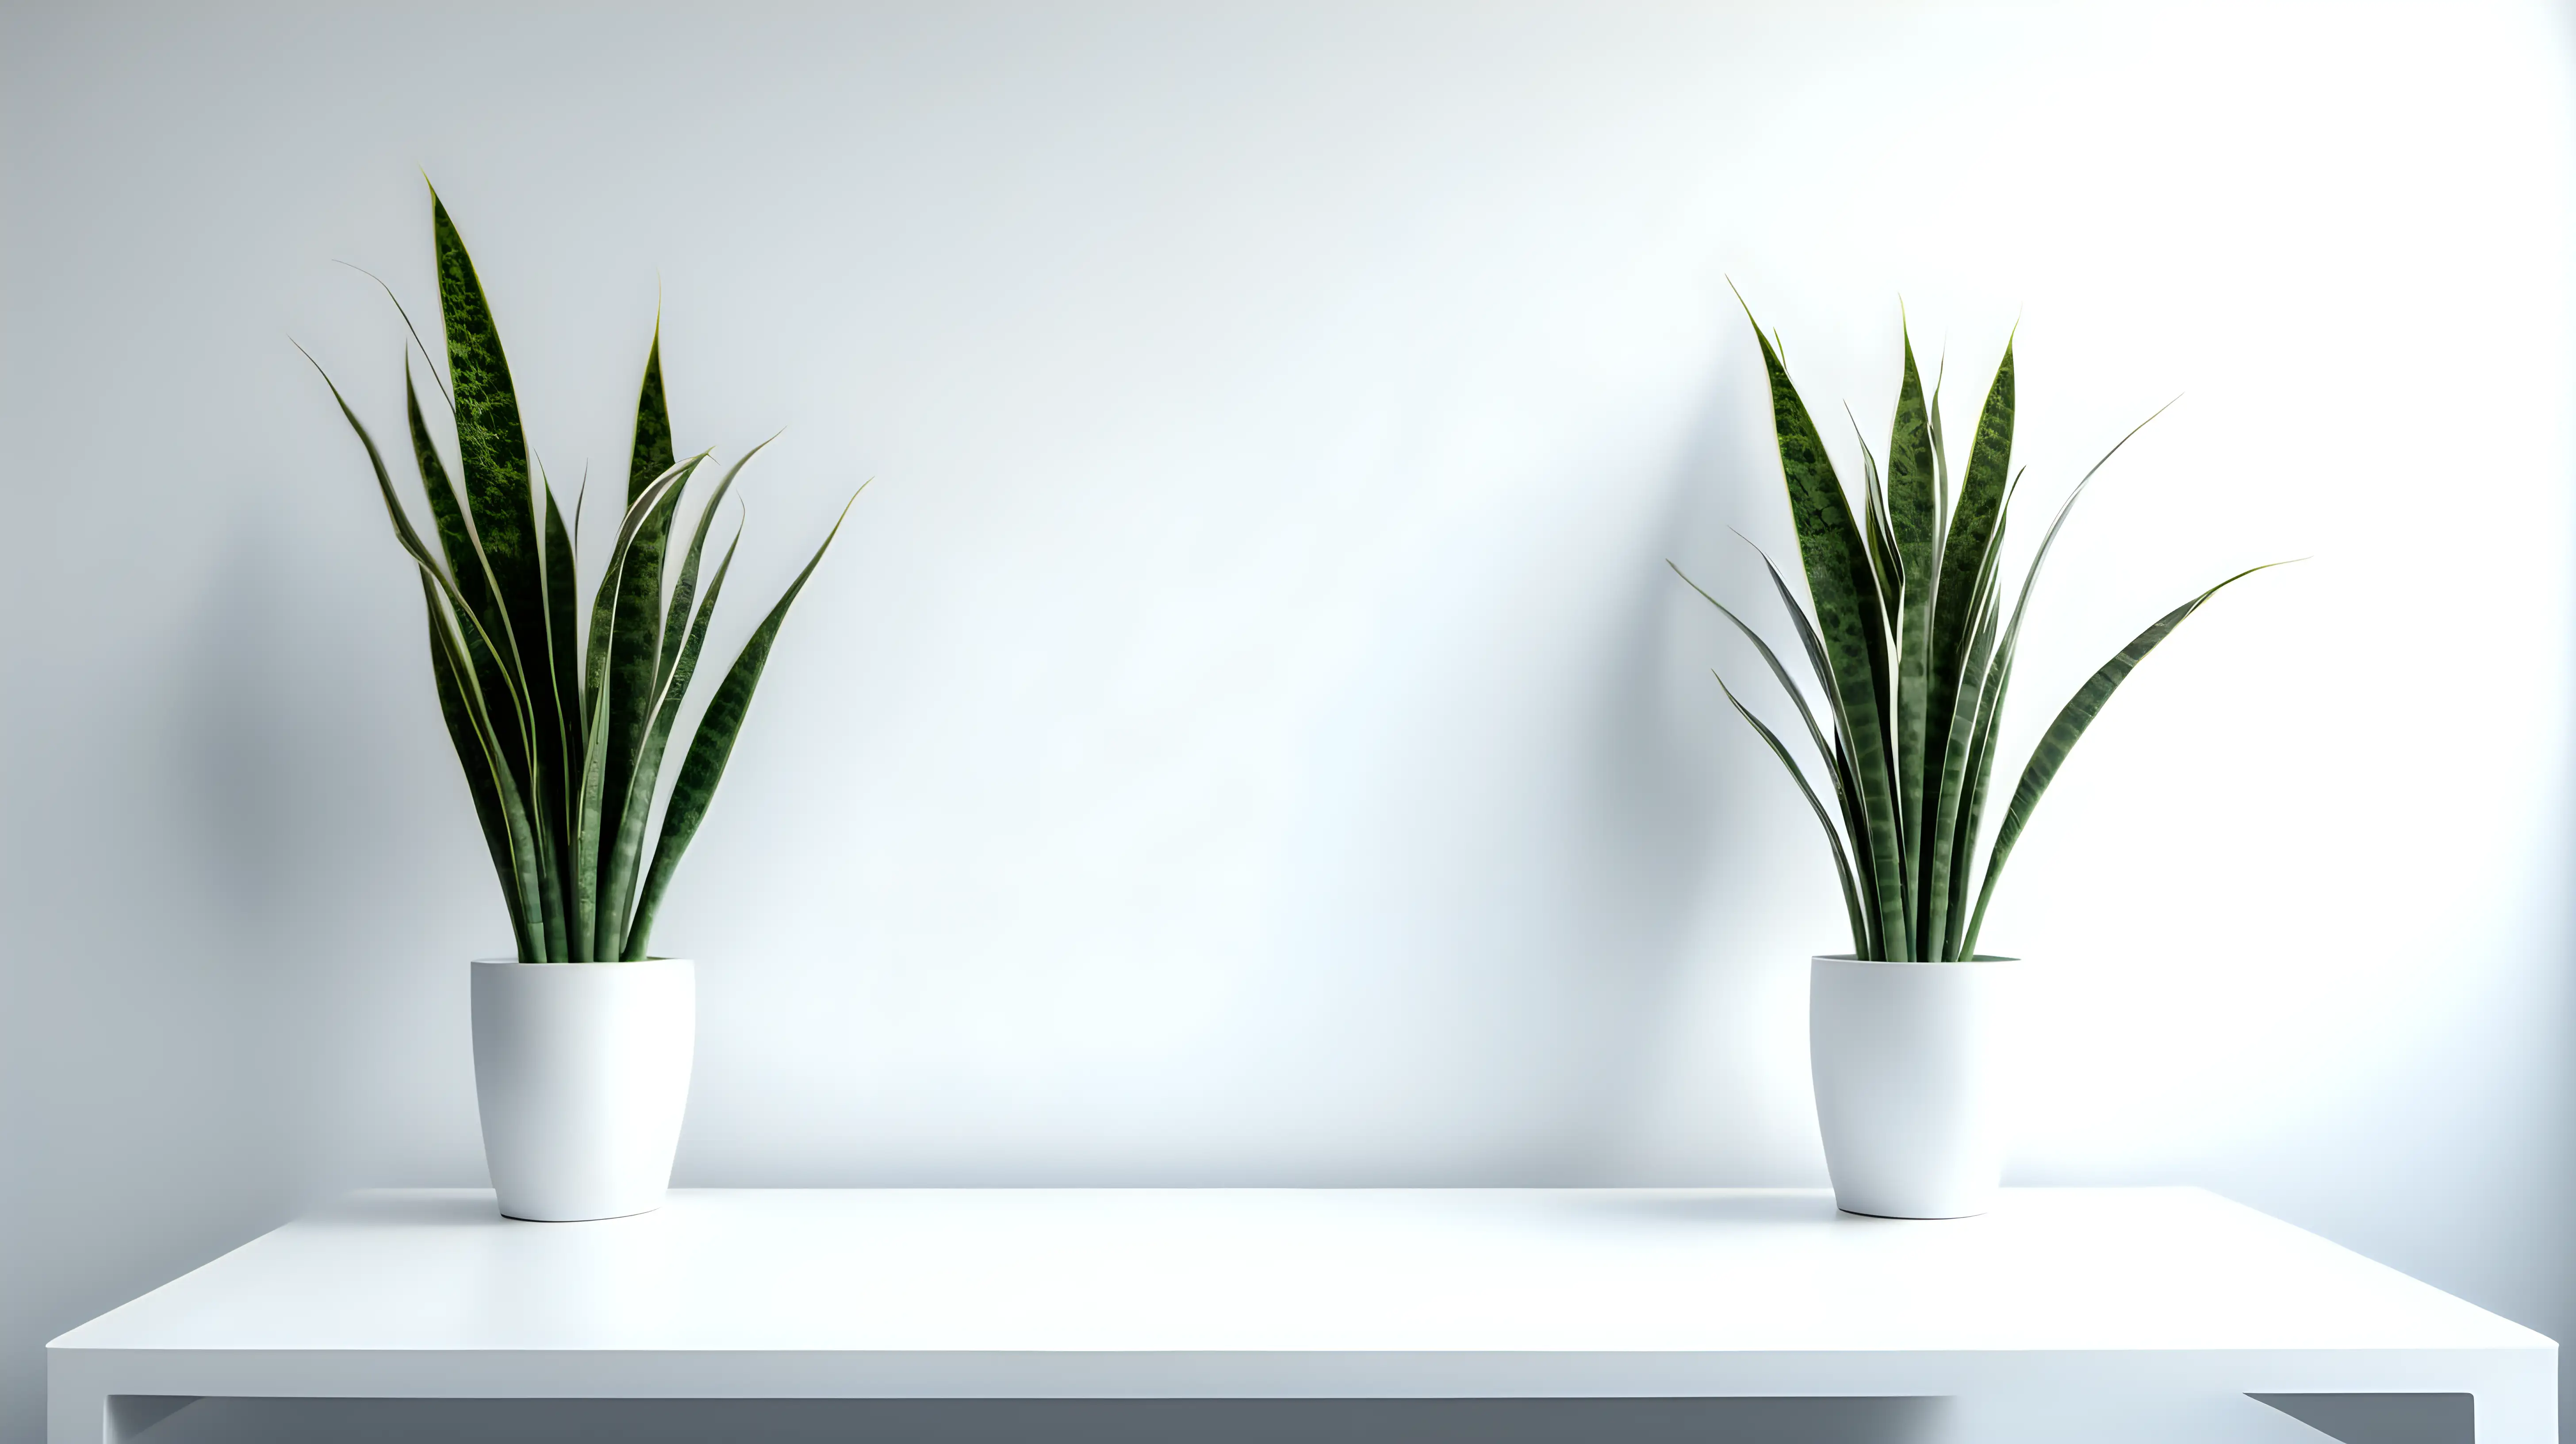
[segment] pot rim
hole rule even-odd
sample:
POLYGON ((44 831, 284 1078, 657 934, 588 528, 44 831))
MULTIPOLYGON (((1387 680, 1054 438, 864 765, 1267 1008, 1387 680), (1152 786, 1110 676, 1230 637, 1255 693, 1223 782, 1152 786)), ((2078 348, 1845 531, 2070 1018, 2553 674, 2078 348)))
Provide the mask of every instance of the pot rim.
POLYGON ((1967 965, 1996 965, 2024 962, 2024 958, 2017 956, 1979 954, 1972 958, 1943 961, 1864 959, 1852 954, 1824 954, 1810 956, 1814 963, 1843 963, 1870 966, 1927 967, 1953 967, 1967 965))
MULTIPOLYGON (((587 968, 610 967, 638 967, 659 964, 694 965, 694 959, 656 956, 641 960, 608 960, 596 962, 556 964, 548 963, 526 964, 531 967, 572 967, 587 968)), ((516 967, 522 965, 519 959, 514 956, 477 957, 469 961, 472 966, 516 967)))

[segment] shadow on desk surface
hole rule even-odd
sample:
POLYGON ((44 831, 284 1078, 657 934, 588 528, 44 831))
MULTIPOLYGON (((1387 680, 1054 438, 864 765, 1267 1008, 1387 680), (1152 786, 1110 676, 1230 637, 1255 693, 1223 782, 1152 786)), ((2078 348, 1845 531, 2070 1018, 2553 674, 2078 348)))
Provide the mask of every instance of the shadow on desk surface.
POLYGON ((2191 1416, 2065 1401, 2039 1410, 1972 1409, 1939 1399, 1264 1400, 1248 1401, 1005 1400, 875 1401, 211 1399, 187 1407, 146 1432, 140 1444, 696 1444, 700 1441, 758 1439, 767 1444, 1322 1444, 1862 1444, 2010 1444, 2077 1437, 2103 1444, 2191 1439, 2198 1444, 2469 1444, 2468 1396, 2283 1396, 2281 1403, 2327 1433, 2243 1399, 2191 1416))

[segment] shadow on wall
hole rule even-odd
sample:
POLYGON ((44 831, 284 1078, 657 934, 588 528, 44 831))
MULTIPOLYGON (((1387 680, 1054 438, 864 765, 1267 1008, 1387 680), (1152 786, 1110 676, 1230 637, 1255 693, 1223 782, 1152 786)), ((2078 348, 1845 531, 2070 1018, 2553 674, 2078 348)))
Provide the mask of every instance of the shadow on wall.
POLYGON ((1701 634, 1677 623, 1690 613, 1678 603, 1687 590, 1664 561, 1701 552, 1756 511, 1759 479, 1728 476, 1723 459, 1745 452, 1716 377, 1637 542, 1618 551, 1631 559, 1632 577, 1616 589, 1594 673, 1580 679, 1590 703, 1575 722, 1579 772, 1567 819, 1569 918, 1582 934, 1556 940, 1559 963, 1582 967, 1601 1020, 1581 1082, 1569 1089, 1568 1128, 1549 1143, 1550 1156, 1569 1177, 1595 1179, 1620 1169, 1630 1125, 1658 1083, 1666 1022, 1689 974, 1703 961, 1693 950, 1704 916, 1735 914, 1746 901, 1740 870, 1726 866, 1721 820, 1733 809, 1743 774, 1717 766, 1707 737, 1720 718, 1714 684, 1697 685, 1705 670, 1676 663, 1700 650, 1701 634))

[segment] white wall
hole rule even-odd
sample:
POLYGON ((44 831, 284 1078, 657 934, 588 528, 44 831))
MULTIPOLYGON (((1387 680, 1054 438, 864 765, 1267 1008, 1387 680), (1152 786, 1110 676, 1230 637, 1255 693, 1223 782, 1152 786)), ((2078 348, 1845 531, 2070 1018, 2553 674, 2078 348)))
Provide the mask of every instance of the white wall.
POLYGON ((2559 1336, 2576 1323, 2569 1231, 2571 466, 2571 72, 2565 12, 2536 6, 1024 5, 106 8, 0 7, 0 844, 0 1440, 38 1437, 41 1340, 351 1185, 479 1182, 463 960, 507 945, 501 911, 430 696, 413 583, 300 340, 388 427, 397 419, 401 325, 353 261, 430 309, 423 168, 453 205, 492 291, 545 463, 613 482, 658 288, 680 441, 730 450, 789 428, 746 479, 751 518, 732 637, 858 479, 878 478, 798 612, 657 941, 704 960, 703 1036, 680 1182, 1818 1183, 1803 1054, 1804 955, 1839 945, 1840 914, 1813 825, 1706 677, 1751 662, 1663 559, 1759 607, 1734 528, 1789 546, 1752 346, 1727 277, 1782 331, 1807 392, 1884 429, 1900 296, 1967 411, 2016 321, 2033 516, 2137 417, 2183 392, 2078 513, 2040 602, 2009 757, 2081 674, 2171 602, 2252 561, 2313 557, 2226 595, 2141 671, 2062 776, 2005 884, 1988 940, 2050 961, 2055 1023, 2017 1180, 2207 1183, 2559 1336))

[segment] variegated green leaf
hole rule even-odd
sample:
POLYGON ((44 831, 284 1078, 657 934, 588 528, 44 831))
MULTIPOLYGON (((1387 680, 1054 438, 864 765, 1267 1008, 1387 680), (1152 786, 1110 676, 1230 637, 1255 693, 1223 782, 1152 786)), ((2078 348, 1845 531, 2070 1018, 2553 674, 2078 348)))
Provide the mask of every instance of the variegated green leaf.
MULTIPOLYGON (((622 566, 614 575, 614 623, 608 661, 601 835, 604 840, 619 837, 623 809, 655 698, 663 640, 663 568, 673 516, 685 493, 685 484, 668 492, 635 529, 622 566)), ((658 323, 643 372, 631 449, 627 501, 629 509, 675 463, 659 351, 658 323)), ((613 939, 621 934, 612 927, 600 945, 603 955, 614 955, 613 939)), ((604 897, 615 898, 621 889, 603 879, 604 897)))
POLYGON ((1870 838, 1871 903, 1894 959, 1913 958, 1908 890, 1896 808, 1892 750, 1881 699, 1888 659, 1884 612, 1866 547, 1809 411, 1791 383, 1776 347, 1755 326, 1772 392, 1775 433, 1819 635, 1849 729, 1851 759, 1870 838))
POLYGON ((662 473, 629 506, 594 601, 587 655, 585 695, 588 720, 574 828, 572 889, 569 900, 572 947, 578 961, 600 960, 601 947, 600 915, 603 849, 607 819, 606 794, 614 771, 622 788, 626 769, 611 769, 608 715, 614 694, 610 675, 619 618, 620 578, 636 538, 659 513, 667 525, 666 507, 707 454, 702 452, 662 473))
POLYGON ((1856 956, 1865 956, 1870 946, 1870 930, 1865 920, 1853 870, 1840 833, 1804 773, 1775 734, 1729 689, 1722 676, 1713 673, 1730 705, 1751 726, 1792 777, 1828 838, 1845 904, 1856 956))
POLYGON ((848 512, 848 504, 811 559, 747 641, 715 693, 702 716, 665 809, 664 820, 628 932, 626 953, 637 958, 646 956, 652 926, 677 864, 701 825, 725 769, 770 652, 792 604, 828 550, 848 512))
POLYGON ((660 768, 669 739, 683 705, 741 534, 738 530, 719 563, 693 619, 675 615, 673 631, 685 631, 685 638, 657 701, 630 784, 630 794, 621 813, 621 827, 613 846, 602 894, 615 907, 611 935, 619 939, 619 956, 629 961, 642 960, 648 939, 629 938, 636 891, 641 874, 640 856, 660 768))
POLYGON ((496 762, 484 745, 448 656, 450 645, 435 583, 425 574, 421 581, 428 622, 431 661, 436 694, 498 878, 516 944, 526 956, 540 960, 545 955, 537 933, 530 931, 530 909, 516 883, 519 873, 494 771, 496 762))
POLYGON ((2035 808, 2080 737, 2136 666, 2182 623, 2225 586, 2279 562, 2251 568, 2227 578, 2159 618, 2092 675, 2058 713, 2035 748, 2001 820, 1985 868, 1977 903, 1963 942, 1963 956, 1972 956, 1999 876, 2035 808))
POLYGON ((1928 410, 1909 338, 1904 334, 1903 369, 1889 445, 1886 486, 1889 529, 1905 583, 1895 618, 1895 739, 1898 785, 1906 831, 1904 843, 1915 862, 1917 938, 1935 938, 1925 905, 1934 888, 1930 872, 1931 800, 1937 789, 1930 783, 1927 735, 1933 606, 1938 591, 1942 512, 1928 410))
MULTIPOLYGON (((1994 534, 2003 514, 2014 425, 2015 389, 2013 350, 2008 343, 1986 398, 1959 491, 1948 518, 1930 624, 1927 656, 1924 757, 1927 773, 1966 744, 1951 735, 1952 719, 1961 715, 1962 676, 1976 621, 1975 579, 1993 552, 1994 534)), ((1935 444, 1936 468, 1944 467, 1937 408, 1927 409, 1927 435, 1935 444)), ((1951 819, 1933 818, 1931 835, 1937 839, 1951 819)), ((1965 708, 1973 713, 1973 698, 1965 708)))

